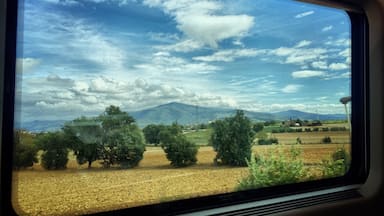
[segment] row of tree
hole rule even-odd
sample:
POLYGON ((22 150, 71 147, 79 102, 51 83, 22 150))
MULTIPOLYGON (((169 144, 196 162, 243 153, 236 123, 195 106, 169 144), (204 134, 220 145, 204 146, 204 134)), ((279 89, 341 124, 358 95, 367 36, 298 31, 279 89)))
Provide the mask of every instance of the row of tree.
MULTIPOLYGON (((38 150, 42 150, 41 161, 41 165, 47 169, 61 169, 65 168, 68 161, 68 152, 72 150, 79 164, 86 164, 87 162, 89 169, 94 161, 99 160, 104 167, 109 167, 113 165, 118 165, 123 168, 129 168, 137 166, 142 159, 145 148, 145 142, 162 146, 167 158, 173 166, 180 167, 194 164, 198 161, 196 157, 198 149, 196 144, 188 140, 182 131, 182 127, 176 123, 169 125, 149 125, 142 130, 137 125, 134 119, 128 113, 121 111, 119 107, 111 106, 106 108, 102 114, 94 118, 82 117, 78 118, 66 123, 60 131, 39 134, 35 139, 35 146, 28 145, 20 141, 20 133, 16 132, 15 139, 15 149, 14 164, 15 168, 19 168, 32 166, 34 162, 37 162, 36 154, 38 150)), ((255 127, 242 111, 237 111, 233 117, 228 117, 224 119, 215 121, 212 125, 213 131, 210 140, 210 142, 217 154, 214 160, 216 164, 221 164, 237 166, 246 166, 246 161, 250 159, 251 153, 251 149, 255 127)), ((259 125, 257 130, 260 130, 259 125)))

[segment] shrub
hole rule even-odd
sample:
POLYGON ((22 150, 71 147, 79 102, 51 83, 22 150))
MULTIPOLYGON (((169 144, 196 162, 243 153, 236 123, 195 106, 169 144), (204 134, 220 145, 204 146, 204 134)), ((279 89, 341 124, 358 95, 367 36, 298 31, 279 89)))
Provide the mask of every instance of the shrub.
POLYGON ((326 131, 325 132, 330 130, 328 129, 330 128, 325 127, 327 128, 322 128, 322 131, 326 131))
POLYGON ((21 136, 21 132, 20 131, 16 131, 14 137, 14 150, 13 165, 15 169, 17 169, 29 167, 33 166, 33 162, 38 162, 36 155, 37 153, 37 148, 32 144, 34 143, 24 143, 21 136))
POLYGON ((177 167, 182 167, 192 165, 196 163, 197 162, 197 158, 196 157, 198 148, 196 144, 191 142, 187 140, 185 136, 181 134, 178 134, 169 140, 169 143, 162 143, 162 149, 163 147, 165 153, 168 160, 171 161, 171 165, 177 167))
POLYGON ((302 132, 303 131, 302 128, 298 128, 294 131, 298 132, 302 132))
POLYGON ((46 151, 44 151, 41 157, 41 164, 43 168, 50 170, 54 170, 65 169, 68 161, 68 149, 64 148, 58 148, 56 149, 50 149, 46 151))
POLYGON ((171 126, 164 126, 162 130, 160 131, 159 135, 161 146, 166 154, 167 160, 171 161, 171 165, 177 167, 182 167, 192 165, 196 163, 197 159, 196 157, 198 148, 196 144, 187 140, 186 136, 182 134, 182 130, 181 126, 174 122, 171 126))
POLYGON ((332 141, 330 137, 329 136, 325 136, 322 140, 322 143, 327 144, 332 143, 332 141))
POLYGON ((292 133, 296 131, 294 130, 296 129, 288 128, 285 130, 289 133, 292 133))
POLYGON ((44 151, 41 157, 41 164, 43 168, 50 170, 65 169, 68 161, 68 152, 67 145, 68 145, 65 141, 63 133, 59 132, 49 132, 38 136, 36 140, 36 146, 44 151))
POLYGON ((344 147, 340 147, 342 148, 339 148, 332 154, 332 158, 334 161, 342 159, 349 163, 351 159, 349 154, 344 147))
POLYGON ((150 124, 143 128, 143 132, 145 137, 146 142, 149 144, 153 144, 157 146, 159 143, 160 145, 160 139, 159 134, 164 127, 165 126, 161 125, 150 124))
POLYGON ((259 145, 265 145, 278 144, 278 139, 276 138, 271 138, 267 139, 259 139, 258 142, 259 145))
POLYGON ((145 148, 144 139, 139 128, 133 124, 119 129, 110 130, 105 136, 104 139, 104 145, 102 151, 103 164, 106 168, 114 164, 119 164, 123 168, 131 168, 137 166, 142 159, 145 148))
POLYGON ((238 185, 236 189, 241 190, 254 189, 264 187, 268 187, 276 185, 288 184, 293 183, 299 182, 305 180, 310 177, 308 174, 309 173, 305 167, 303 162, 300 158, 301 150, 294 145, 293 144, 287 156, 287 154, 281 146, 278 146, 274 148, 269 150, 265 156, 256 158, 252 155, 250 162, 247 159, 248 171, 249 171, 248 176, 241 180, 238 185))
POLYGON ((318 132, 319 130, 319 128, 313 128, 313 132, 318 132))
POLYGON ((264 124, 262 123, 255 123, 253 126, 253 131, 256 133, 262 131, 264 127, 264 124))
POLYGON ((305 132, 311 132, 311 128, 305 128, 305 132))
POLYGON ((328 177, 326 178, 342 176, 348 171, 350 166, 351 160, 349 153, 346 151, 344 147, 341 147, 336 150, 331 156, 331 160, 324 160, 322 161, 323 173, 323 177, 328 177))
POLYGON ((254 134, 251 122, 249 118, 245 116, 243 111, 238 110, 235 116, 231 117, 228 117, 223 120, 217 120, 213 125, 213 130, 210 141, 213 147, 217 154, 214 160, 215 163, 221 163, 226 165, 241 166, 247 166, 246 160, 249 160, 251 156, 251 148, 253 140, 254 134))

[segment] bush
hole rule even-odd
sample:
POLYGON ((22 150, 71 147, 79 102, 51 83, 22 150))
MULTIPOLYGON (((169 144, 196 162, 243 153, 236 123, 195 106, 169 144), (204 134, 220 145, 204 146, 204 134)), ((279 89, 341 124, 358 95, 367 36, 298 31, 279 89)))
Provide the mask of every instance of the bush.
POLYGON ((294 131, 298 132, 302 132, 303 131, 302 128, 298 128, 294 131))
POLYGON ((15 169, 17 169, 29 167, 33 166, 33 163, 38 162, 36 155, 37 153, 37 148, 32 144, 34 143, 24 143, 21 136, 21 132, 20 131, 16 131, 14 137, 14 150, 13 165, 15 169))
POLYGON ((296 129, 288 128, 285 130, 289 133, 292 133, 296 131, 294 130, 296 129))
POLYGON ((119 129, 110 130, 105 136, 104 139, 104 144, 102 152, 103 164, 106 168, 114 164, 119 164, 123 168, 131 168, 137 166, 142 159, 145 148, 144 139, 139 128, 133 124, 119 129))
POLYGON ((249 160, 251 156, 251 148, 253 140, 254 134, 251 122, 249 118, 245 116, 243 111, 237 111, 235 116, 231 117, 228 117, 223 120, 217 120, 213 125, 213 133, 212 131, 210 142, 217 154, 214 160, 215 163, 219 163, 227 165, 240 166, 247 166, 246 160, 249 160))
POLYGON ((159 143, 160 145, 160 139, 159 134, 164 127, 165 126, 161 125, 150 124, 143 128, 143 132, 145 137, 146 142, 149 144, 153 144, 157 146, 159 143))
POLYGON ((319 130, 319 128, 313 128, 313 132, 318 132, 319 130))
POLYGON ((327 136, 322 139, 322 143, 327 144, 332 143, 332 141, 330 137, 328 136, 327 136))
POLYGON ((322 128, 322 131, 326 132, 329 131, 329 128, 322 128))
POLYGON ((171 139, 170 138, 169 143, 162 143, 162 149, 163 147, 165 153, 168 160, 171 161, 171 165, 177 167, 183 167, 195 164, 197 162, 197 158, 196 157, 198 148, 196 144, 191 142, 187 140, 185 136, 181 134, 178 134, 171 139))
POLYGON ((276 138, 271 138, 267 139, 259 139, 258 142, 259 145, 265 145, 278 144, 278 139, 276 138))
POLYGON ((311 128, 305 128, 305 132, 311 132, 311 128))
POLYGON ((68 161, 68 149, 64 148, 58 148, 56 149, 50 149, 46 151, 44 151, 41 157, 41 164, 43 168, 50 170, 54 170, 65 169, 68 161))
POLYGON ((255 123, 253 126, 253 131, 256 133, 262 131, 264 127, 264 124, 262 123, 255 123))
POLYGON ((331 160, 323 160, 322 164, 323 170, 323 177, 329 178, 332 177, 336 177, 345 175, 347 171, 348 171, 350 166, 351 160, 349 153, 346 151, 344 147, 340 148, 338 148, 331 156, 331 160))
POLYGON ((36 146, 44 151, 41 157, 41 164, 43 168, 50 170, 65 169, 68 161, 68 152, 67 145, 68 145, 65 141, 63 133, 59 132, 49 132, 38 136, 36 140, 36 146))
POLYGON ((248 170, 249 171, 248 176, 241 180, 237 187, 238 190, 257 189, 255 188, 268 187, 278 185, 294 183, 298 182, 303 181, 309 178, 308 171, 304 166, 304 162, 300 159, 301 151, 293 144, 288 155, 280 145, 272 149, 270 149, 264 157, 259 157, 255 158, 253 154, 250 161, 247 160, 248 170))

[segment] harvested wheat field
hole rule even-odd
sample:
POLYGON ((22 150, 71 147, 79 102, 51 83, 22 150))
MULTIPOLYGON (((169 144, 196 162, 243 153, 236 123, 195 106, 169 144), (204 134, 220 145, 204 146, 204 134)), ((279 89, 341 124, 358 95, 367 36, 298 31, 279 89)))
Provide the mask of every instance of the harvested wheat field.
MULTIPOLYGON (((121 169, 115 168, 103 169, 96 162, 91 166, 95 167, 88 170, 85 166, 78 166, 72 155, 68 165, 68 169, 59 171, 49 171, 43 170, 38 163, 31 169, 14 172, 13 202, 20 215, 75 215, 124 208, 185 198, 221 193, 232 192, 240 179, 247 175, 248 171, 246 167, 237 168, 213 165, 214 152, 211 147, 200 147, 198 155, 198 163, 194 166, 183 168, 172 168, 160 147, 148 147, 139 166, 133 169, 121 169)), ((311 166, 319 164, 321 160, 328 157, 339 145, 335 144, 302 145, 304 162, 311 166)), ((254 151, 262 155, 270 146, 256 146, 254 151)))

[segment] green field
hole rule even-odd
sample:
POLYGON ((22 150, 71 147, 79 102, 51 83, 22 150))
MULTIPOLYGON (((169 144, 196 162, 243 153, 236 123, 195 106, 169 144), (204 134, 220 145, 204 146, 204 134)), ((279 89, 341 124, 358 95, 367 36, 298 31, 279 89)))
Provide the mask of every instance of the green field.
POLYGON ((212 129, 210 128, 208 129, 202 129, 195 131, 190 131, 185 133, 185 135, 189 141, 196 143, 199 146, 205 146, 209 145, 209 141, 212 131, 212 129))

